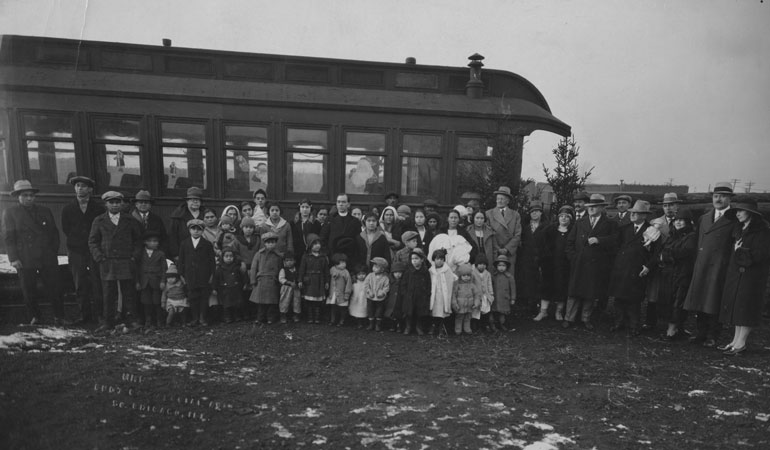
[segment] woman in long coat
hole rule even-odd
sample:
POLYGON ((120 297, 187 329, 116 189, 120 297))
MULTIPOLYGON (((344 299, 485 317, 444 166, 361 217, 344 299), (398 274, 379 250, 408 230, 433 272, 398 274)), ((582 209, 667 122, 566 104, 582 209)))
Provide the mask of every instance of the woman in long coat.
POLYGON ((659 299, 667 310, 668 328, 664 339, 669 341, 685 336, 684 327, 687 317, 687 313, 683 308, 684 301, 692 278, 697 248, 697 236, 692 223, 692 216, 689 210, 682 209, 676 213, 673 229, 669 230, 669 236, 665 241, 659 258, 663 265, 671 268, 670 287, 662 287, 661 291, 667 295, 659 299))
POLYGON ((732 238, 734 243, 727 271, 720 312, 720 322, 736 326, 733 341, 722 348, 725 354, 736 355, 744 352, 746 348, 746 341, 752 329, 760 325, 764 293, 767 286, 768 274, 770 270, 770 226, 762 217, 758 210, 756 201, 752 198, 747 198, 742 202, 735 202, 726 214, 736 217, 738 221, 733 228, 732 238))
MULTIPOLYGON (((521 245, 518 251, 518 256, 515 269, 517 292, 517 303, 523 307, 526 311, 534 308, 540 296, 541 275, 540 268, 540 263, 545 231, 548 224, 542 217, 542 205, 538 202, 532 202, 528 211, 529 217, 522 221, 521 245)), ((540 314, 534 319, 541 320, 546 316, 547 308, 543 311, 544 302, 540 302, 540 314)))
POLYGON ((487 267, 491 267, 494 260, 497 255, 498 245, 493 231, 486 221, 486 216, 483 211, 476 211, 473 215, 473 221, 471 226, 465 228, 468 235, 472 240, 471 244, 476 248, 476 255, 484 255, 487 262, 487 267))
POLYGON ((574 209, 568 205, 560 207, 558 218, 558 222, 548 226, 543 233, 543 244, 541 258, 541 287, 540 291, 541 297, 541 309, 547 310, 551 302, 556 302, 555 320, 564 321, 564 311, 568 294, 568 289, 570 273, 570 262, 567 256, 567 238, 574 222, 574 209))

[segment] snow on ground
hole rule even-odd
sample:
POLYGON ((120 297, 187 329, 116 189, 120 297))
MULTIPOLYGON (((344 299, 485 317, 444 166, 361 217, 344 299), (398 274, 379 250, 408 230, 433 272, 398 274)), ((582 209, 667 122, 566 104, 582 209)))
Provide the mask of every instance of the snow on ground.
MULTIPOLYGON (((57 347, 64 346, 69 340, 86 336, 87 332, 85 330, 54 327, 39 327, 29 331, 16 332, 10 335, 0 336, 0 350, 7 350, 12 352, 19 351, 65 351, 57 347)), ((82 352, 82 350, 69 350, 74 351, 82 352)))

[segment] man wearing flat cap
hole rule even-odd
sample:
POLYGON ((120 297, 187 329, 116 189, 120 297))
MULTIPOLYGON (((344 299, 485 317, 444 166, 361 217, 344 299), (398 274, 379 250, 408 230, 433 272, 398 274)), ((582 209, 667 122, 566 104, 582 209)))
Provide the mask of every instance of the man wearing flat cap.
POLYGON ((102 320, 102 292, 98 266, 92 256, 88 246, 88 239, 92 223, 96 217, 104 212, 104 207, 92 197, 95 181, 85 176, 73 176, 68 182, 74 186, 75 199, 64 206, 61 215, 62 230, 66 238, 68 261, 72 276, 80 312, 79 322, 89 322, 102 320))
POLYGON ((178 256, 181 243, 190 236, 187 226, 188 221, 194 219, 202 219, 202 204, 203 190, 198 187, 189 187, 184 198, 184 203, 180 204, 171 214, 171 223, 169 235, 168 252, 170 258, 175 260, 178 256))
POLYGON ((509 203, 513 200, 513 196, 509 187, 505 186, 501 186, 494 194, 497 206, 486 211, 487 221, 495 233, 495 239, 497 240, 498 252, 501 255, 505 255, 509 260, 508 273, 514 274, 517 251, 520 244, 522 231, 520 214, 509 207, 509 203))
POLYGON ((168 250, 168 237, 166 228, 161 217, 151 210, 154 200, 149 192, 145 190, 140 190, 133 199, 134 207, 131 213, 132 217, 138 220, 142 228, 143 233, 151 233, 156 234, 160 242, 160 248, 165 254, 168 250))
POLYGON ((103 294, 103 321, 97 331, 105 331, 114 325, 119 289, 122 296, 122 308, 127 324, 133 329, 139 329, 137 310, 135 279, 136 275, 136 264, 141 254, 143 240, 141 226, 132 216, 121 211, 124 197, 120 192, 109 191, 101 195, 108 211, 94 218, 89 237, 89 248, 94 259, 99 265, 103 294))
POLYGON ((30 322, 33 326, 42 319, 35 290, 38 276, 43 284, 43 294, 53 307, 55 325, 64 325, 69 324, 64 317, 64 309, 59 286, 58 261, 59 233, 50 209, 35 204, 36 193, 40 192, 27 180, 17 180, 10 195, 18 199, 18 205, 9 207, 3 213, 3 229, 5 233, 5 245, 11 265, 16 269, 29 315, 30 322))
POLYGON ((721 330, 718 320, 726 273, 732 250, 732 232, 735 221, 733 216, 724 214, 729 210, 733 193, 732 184, 728 182, 718 182, 712 193, 712 202, 713 208, 700 217, 697 222, 698 236, 698 246, 692 280, 684 304, 684 310, 696 312, 697 324, 697 333, 691 340, 706 347, 715 347, 721 330))

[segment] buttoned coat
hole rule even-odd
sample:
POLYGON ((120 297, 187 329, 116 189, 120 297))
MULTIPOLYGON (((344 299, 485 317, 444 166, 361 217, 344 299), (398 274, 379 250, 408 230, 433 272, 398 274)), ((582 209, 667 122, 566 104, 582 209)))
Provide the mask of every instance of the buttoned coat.
POLYGON ((142 249, 141 255, 138 259, 137 274, 137 285, 139 291, 149 287, 156 290, 160 290, 160 286, 167 269, 167 265, 165 253, 161 250, 157 250, 153 251, 152 256, 148 256, 146 249, 142 249))
POLYGON ((719 314, 721 299, 723 294, 725 276, 732 249, 732 235, 734 222, 727 214, 723 214, 718 221, 714 222, 714 210, 712 209, 700 217, 698 221, 698 246, 692 280, 684 304, 685 310, 715 314, 719 314))
POLYGON ((521 241, 521 235, 522 231, 521 224, 521 219, 518 212, 510 208, 506 208, 506 214, 504 218, 498 208, 492 208, 486 212, 487 222, 494 232, 498 248, 505 248, 508 252, 508 257, 511 262, 511 267, 513 267, 515 262, 517 251, 521 241))
POLYGON ((51 210, 42 206, 34 205, 27 207, 18 205, 7 208, 3 215, 3 229, 5 233, 5 243, 9 261, 20 261, 23 269, 31 269, 47 267, 54 267, 58 265, 59 232, 56 226, 51 210))
POLYGON ((331 215, 326 226, 322 227, 320 236, 324 247, 329 251, 325 252, 330 255, 337 253, 342 253, 346 255, 349 261, 357 260, 355 240, 356 236, 361 232, 361 222, 349 213, 345 217, 338 214, 331 215))
POLYGON ((592 229, 588 215, 577 221, 571 230, 567 240, 567 254, 570 259, 571 271, 569 289, 569 296, 587 299, 594 299, 606 297, 617 239, 617 224, 602 214, 592 229), (589 245, 588 240, 592 237, 598 238, 598 243, 594 245, 589 245))
POLYGON ((92 224, 95 218, 105 212, 103 206, 98 203, 93 197, 88 200, 85 213, 81 210, 78 200, 76 199, 68 203, 63 207, 61 215, 61 222, 62 230, 66 238, 66 246, 68 250, 80 253, 89 253, 88 240, 92 224))
POLYGON ((140 224, 143 233, 148 231, 157 233, 160 243, 160 249, 168 253, 168 236, 166 228, 161 217, 157 214, 151 211, 148 214, 146 224, 142 219, 141 214, 138 210, 134 209, 131 214, 140 224))
POLYGON ((117 227, 110 219, 109 213, 105 212, 94 219, 89 236, 89 248, 94 259, 99 264, 101 280, 118 280, 133 279, 136 274, 136 263, 142 250, 142 234, 140 224, 127 213, 120 213, 117 227))
MULTIPOLYGON (((170 216, 171 220, 168 243, 168 256, 173 259, 179 255, 180 247, 181 243, 190 236, 187 226, 187 222, 194 218, 185 201, 173 210, 170 216)), ((202 204, 197 218, 202 219, 205 207, 202 204)))
POLYGON ((646 222, 642 223, 638 232, 634 232, 635 228, 631 222, 621 225, 618 231, 618 239, 617 252, 614 262, 609 288, 609 295, 621 299, 640 301, 644 299, 647 281, 657 267, 656 260, 658 254, 660 239, 646 247, 644 245, 644 232, 650 225, 646 222), (644 266, 653 271, 643 277, 639 276, 644 266))
POLYGON ((192 238, 188 237, 181 242, 180 246, 177 266, 180 274, 184 279, 189 289, 210 288, 212 278, 216 268, 216 257, 213 244, 202 237, 201 237, 196 248, 193 245, 192 238))
POLYGON ((721 303, 720 322, 736 326, 756 327, 761 325, 764 296, 767 286, 768 275, 770 271, 770 226, 758 216, 754 216, 748 228, 743 230, 743 223, 736 223, 733 228, 731 242, 741 241, 741 247, 732 251, 726 275, 724 289, 721 303))

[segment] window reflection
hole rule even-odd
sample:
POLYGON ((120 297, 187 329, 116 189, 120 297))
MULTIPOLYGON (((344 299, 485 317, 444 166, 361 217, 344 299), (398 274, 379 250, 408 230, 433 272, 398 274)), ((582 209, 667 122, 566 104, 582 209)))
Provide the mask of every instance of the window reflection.
POLYGON ((95 138, 100 140, 123 141, 140 141, 140 126, 139 121, 134 120, 112 119, 95 119, 94 124, 95 138))
POLYGON ((323 154, 291 152, 287 154, 287 166, 288 170, 287 179, 287 191, 297 193, 326 193, 327 165, 327 155, 323 154))
POLYGON ((491 140, 487 138, 475 137, 460 137, 458 140, 458 156, 483 157, 492 157, 493 148, 491 140))
POLYGON ((345 182, 345 192, 349 194, 365 194, 384 193, 384 187, 385 157, 381 156, 367 155, 346 155, 345 182))
POLYGON ((100 163, 104 165, 100 173, 99 186, 125 187, 138 188, 144 187, 141 175, 141 165, 140 161, 141 147, 118 144, 97 144, 95 147, 98 153, 104 156, 100 163))
POLYGON ((440 160, 435 158, 402 157, 402 162, 401 185, 401 193, 405 195, 427 197, 439 197, 440 181, 440 160))
POLYGON ((486 160, 457 160, 456 165, 456 197, 459 198, 463 192, 472 191, 478 192, 491 174, 491 162, 486 160))
POLYGON ((385 135, 381 133, 353 132, 346 132, 346 150, 349 152, 384 152, 385 148, 385 135))
POLYGON ((165 122, 161 124, 162 134, 162 142, 165 144, 162 149, 164 173, 163 185, 165 189, 184 189, 195 186, 207 189, 207 182, 206 171, 207 165, 206 156, 205 124, 172 123, 165 122))
POLYGON ((165 121, 162 125, 162 143, 177 143, 202 144, 206 144, 205 135, 205 125, 201 124, 171 123, 165 121))
POLYGON ((73 142, 41 141, 30 140, 26 142, 30 181, 34 184, 67 184, 69 178, 77 172, 75 156, 75 147, 73 142))
POLYGON ((326 150, 328 145, 327 134, 326 130, 299 129, 290 129, 287 130, 287 141, 289 149, 326 150))
POLYGON ((264 127, 240 126, 225 126, 226 162, 226 186, 228 191, 254 191, 258 189, 268 190, 268 130, 264 127))
POLYGON ((402 153, 432 155, 437 155, 441 153, 442 136, 428 135, 404 134, 402 153))

